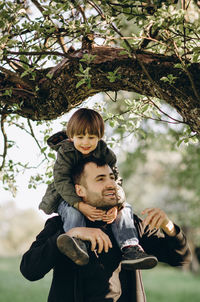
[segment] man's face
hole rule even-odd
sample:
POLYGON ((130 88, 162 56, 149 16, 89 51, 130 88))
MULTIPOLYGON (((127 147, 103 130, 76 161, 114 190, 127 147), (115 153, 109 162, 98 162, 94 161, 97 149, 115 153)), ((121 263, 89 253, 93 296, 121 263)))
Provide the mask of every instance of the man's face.
POLYGON ((107 165, 99 167, 94 163, 90 162, 85 165, 84 172, 81 178, 81 184, 76 186, 76 190, 78 195, 82 197, 85 202, 95 207, 100 207, 113 206, 118 203, 117 188, 114 175, 110 167, 107 165))

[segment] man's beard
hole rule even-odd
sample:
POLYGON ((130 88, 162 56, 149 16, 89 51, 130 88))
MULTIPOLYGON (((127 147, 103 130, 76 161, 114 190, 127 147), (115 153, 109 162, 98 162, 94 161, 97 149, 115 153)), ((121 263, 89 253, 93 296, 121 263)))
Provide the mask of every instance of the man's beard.
POLYGON ((105 189, 100 193, 102 194, 93 192, 87 190, 87 197, 85 201, 88 204, 99 209, 106 210, 108 210, 113 207, 122 203, 121 200, 122 197, 121 194, 120 190, 116 189, 117 190, 109 189, 105 189), (115 195, 114 194, 113 198, 108 198, 106 194, 112 193, 112 191, 115 195))

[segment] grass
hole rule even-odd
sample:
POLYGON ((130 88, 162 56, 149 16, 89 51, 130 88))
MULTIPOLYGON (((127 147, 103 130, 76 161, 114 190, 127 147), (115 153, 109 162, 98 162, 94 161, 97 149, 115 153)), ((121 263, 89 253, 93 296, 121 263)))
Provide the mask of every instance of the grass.
POLYGON ((196 276, 189 272, 185 272, 181 270, 176 268, 172 268, 168 266, 159 266, 153 270, 147 271, 143 271, 142 273, 145 290, 148 302, 189 302, 187 301, 196 302, 200 302, 200 286, 199 288, 200 280, 200 275, 196 276))
MULTIPOLYGON (((195 276, 188 272, 183 272, 178 269, 163 266, 159 266, 153 270, 143 271, 142 274, 148 302, 199 302, 200 296, 200 275, 195 276)), ((20 258, 0 258, 0 302, 22 302, 26 301, 33 302, 46 302, 51 282, 51 272, 41 280, 33 282, 27 281, 21 274, 19 270, 20 258)))
POLYGON ((25 279, 20 272, 19 267, 21 259, 20 257, 14 258, 0 258, 0 302, 22 302, 26 301, 33 302, 46 302, 49 290, 51 279, 51 274, 49 274, 39 281, 31 282, 25 279))

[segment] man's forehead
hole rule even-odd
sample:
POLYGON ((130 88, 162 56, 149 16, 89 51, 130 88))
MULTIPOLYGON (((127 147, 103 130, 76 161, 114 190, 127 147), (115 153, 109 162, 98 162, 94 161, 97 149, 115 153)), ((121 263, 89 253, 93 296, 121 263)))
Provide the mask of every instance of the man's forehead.
POLYGON ((105 164, 107 165, 101 166, 97 166, 96 163, 90 162, 86 164, 84 170, 88 177, 89 176, 95 176, 105 174, 105 175, 108 174, 113 173, 112 170, 109 165, 105 164))

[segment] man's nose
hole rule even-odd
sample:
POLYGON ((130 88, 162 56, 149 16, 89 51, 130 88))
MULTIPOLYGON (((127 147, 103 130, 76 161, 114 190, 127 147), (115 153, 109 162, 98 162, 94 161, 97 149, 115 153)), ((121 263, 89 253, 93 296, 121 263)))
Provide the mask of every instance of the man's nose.
POLYGON ((114 179, 108 179, 106 183, 106 187, 109 188, 115 189, 116 187, 116 183, 114 179))

